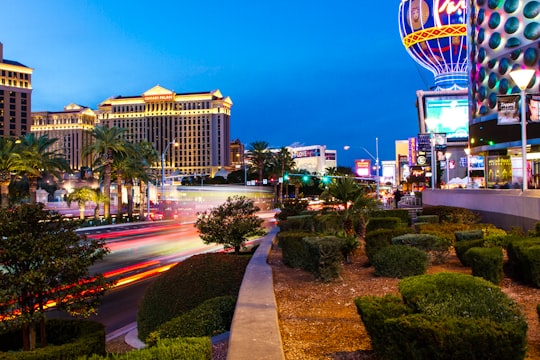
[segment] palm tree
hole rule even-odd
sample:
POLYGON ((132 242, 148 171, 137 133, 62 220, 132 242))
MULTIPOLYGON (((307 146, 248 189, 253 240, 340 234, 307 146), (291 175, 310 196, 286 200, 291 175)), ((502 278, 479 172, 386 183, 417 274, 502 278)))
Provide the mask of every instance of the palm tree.
MULTIPOLYGON (((153 148, 153 144, 149 142, 144 141, 139 143, 134 144, 139 163, 143 171, 138 173, 137 177, 140 182, 139 190, 140 188, 140 197, 141 201, 139 210, 141 218, 143 217, 144 213, 144 203, 143 199, 146 199, 146 203, 149 204, 149 198, 148 185, 145 190, 145 184, 148 184, 156 175, 152 168, 151 169, 152 165, 158 162, 160 157, 158 151, 153 148)), ((129 205, 128 210, 129 212, 129 205)))
POLYGON ((63 172, 70 172, 69 163, 60 150, 51 150, 51 148, 58 139, 49 139, 47 134, 36 138, 35 133, 29 133, 19 137, 16 143, 16 148, 20 155, 18 159, 18 172, 29 180, 30 203, 36 203, 36 195, 38 178, 44 173, 48 173, 61 180, 63 172))
MULTIPOLYGON (((115 162, 115 172, 122 174, 127 195, 127 215, 130 220, 133 216, 133 184, 135 179, 138 179, 142 181, 147 181, 149 177, 147 173, 149 169, 147 165, 146 159, 142 158, 142 154, 136 150, 140 149, 137 145, 133 144, 133 153, 128 157, 124 157, 117 163, 115 162)), ((121 206, 120 201, 118 206, 121 206)))
POLYGON ((12 172, 19 170, 20 156, 16 151, 16 143, 13 139, 0 137, 0 186, 1 208, 9 208, 9 187, 12 177, 12 172))
MULTIPOLYGON (((277 153, 272 154, 270 161, 270 165, 273 171, 277 177, 283 179, 285 173, 291 171, 296 165, 289 151, 286 147, 281 147, 277 153)), ((278 202, 281 206, 283 198, 283 180, 279 184, 279 190, 277 196, 278 202)))
MULTIPOLYGON (((126 153, 119 153, 116 157, 111 169, 116 178, 117 194, 117 221, 121 220, 123 216, 122 180, 124 180, 127 186, 128 180, 130 183, 130 187, 132 187, 133 176, 133 167, 138 165, 136 160, 134 162, 136 155, 135 150, 132 143, 126 143, 126 153)), ((128 197, 132 195, 129 190, 128 197)))
POLYGON ((84 220, 85 216, 85 212, 86 202, 90 201, 94 201, 96 197, 96 191, 88 186, 84 186, 76 189, 68 195, 67 200, 67 205, 70 206, 73 201, 77 201, 81 220, 84 220))
POLYGON ((270 157, 269 144, 264 141, 256 141, 249 144, 246 155, 253 167, 257 170, 259 183, 263 182, 263 177, 264 173, 269 161, 270 157))
POLYGON ((299 190, 302 186, 306 185, 313 185, 313 180, 311 176, 308 175, 310 175, 309 171, 302 169, 300 170, 296 170, 297 174, 302 174, 306 175, 305 177, 301 175, 299 177, 298 175, 292 176, 288 180, 290 184, 294 186, 295 192, 295 199, 298 199, 300 194, 299 190))
POLYGON ((347 235, 351 236, 356 234, 352 220, 352 216, 357 216, 360 221, 360 232, 359 237, 363 239, 365 235, 366 218, 368 213, 378 208, 378 202, 368 195, 368 187, 359 185, 355 179, 348 177, 339 177, 331 182, 321 196, 323 198, 336 200, 343 205, 342 218, 343 229, 347 235))
MULTIPOLYGON (((115 156, 126 153, 126 143, 122 137, 125 130, 115 127, 97 126, 91 131, 95 141, 83 151, 83 155, 92 154, 95 156, 96 162, 101 169, 102 175, 102 180, 104 196, 110 200, 111 174, 112 165, 115 156)), ((106 219, 110 218, 110 204, 106 202, 104 205, 104 216, 106 219)))

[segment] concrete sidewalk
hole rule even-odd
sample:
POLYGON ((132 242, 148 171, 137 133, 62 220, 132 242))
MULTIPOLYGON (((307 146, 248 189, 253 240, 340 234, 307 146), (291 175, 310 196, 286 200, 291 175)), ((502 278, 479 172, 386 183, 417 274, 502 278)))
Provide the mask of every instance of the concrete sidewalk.
MULTIPOLYGON (((266 236, 262 238, 259 246, 247 266, 239 293, 230 332, 211 338, 214 343, 229 338, 229 345, 227 359, 232 360, 282 360, 284 357, 278 319, 278 312, 274 294, 272 269, 267 263, 267 257, 279 228, 275 227, 266 236)), ((125 342, 135 348, 142 348, 146 345, 138 339, 137 324, 135 322, 107 335, 107 341, 125 334, 125 342)))
POLYGON ((227 358, 231 360, 250 360, 255 359, 282 360, 284 356, 279 328, 277 307, 274 294, 272 269, 267 263, 267 257, 279 228, 275 227, 269 234, 264 237, 248 265, 242 282, 231 327, 228 352, 227 358))

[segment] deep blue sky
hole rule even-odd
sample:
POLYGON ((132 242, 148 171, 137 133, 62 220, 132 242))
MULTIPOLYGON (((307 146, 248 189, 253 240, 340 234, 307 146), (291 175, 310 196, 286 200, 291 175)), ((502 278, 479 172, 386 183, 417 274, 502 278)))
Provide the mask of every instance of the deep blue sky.
POLYGON ((111 96, 139 95, 157 84, 180 93, 220 89, 223 94, 232 98, 231 137, 247 143, 264 139, 274 148, 298 143, 306 145, 322 144, 338 151, 338 165, 353 166, 354 159, 369 158, 362 146, 375 155, 375 138, 379 137, 379 156, 381 160, 394 160, 394 141, 417 135, 419 131, 415 105, 415 92, 419 89, 428 90, 433 84, 433 76, 414 62, 402 45, 397 25, 399 0, 382 0, 375 3, 357 0, 264 1, 248 0, 214 1, 161 0, 157 1, 121 0, 100 1, 82 0, 19 0, 3 2, 0 14, 0 40, 4 45, 4 58, 17 61, 34 69, 32 111, 56 111, 73 102, 97 109, 97 104, 111 96), (342 149, 345 145, 351 146, 347 152, 342 149))

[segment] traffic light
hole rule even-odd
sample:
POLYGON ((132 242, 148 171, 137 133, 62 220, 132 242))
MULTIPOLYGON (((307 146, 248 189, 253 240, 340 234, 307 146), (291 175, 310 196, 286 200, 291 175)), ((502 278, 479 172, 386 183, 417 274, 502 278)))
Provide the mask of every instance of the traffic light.
POLYGON ((308 182, 310 177, 308 176, 310 175, 303 175, 302 177, 302 181, 304 182, 308 182))
POLYGON ((327 183, 328 185, 331 181, 330 177, 325 175, 326 176, 323 176, 321 180, 323 184, 327 185, 327 183))
POLYGON ((289 179, 289 174, 287 173, 285 173, 283 177, 284 181, 288 181, 289 179))

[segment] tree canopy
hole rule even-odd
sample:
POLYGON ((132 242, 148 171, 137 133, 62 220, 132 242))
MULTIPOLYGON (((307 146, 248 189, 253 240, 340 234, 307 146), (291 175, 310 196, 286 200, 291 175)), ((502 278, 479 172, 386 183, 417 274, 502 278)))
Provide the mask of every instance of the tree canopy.
POLYGON ((245 245, 245 241, 252 236, 261 236, 265 234, 264 230, 261 226, 264 220, 255 214, 260 209, 254 205, 254 201, 243 196, 235 196, 227 198, 226 202, 208 211, 200 213, 195 225, 199 232, 201 238, 205 244, 215 243, 222 244, 227 248, 235 248, 235 253, 239 253, 241 247, 245 245))
POLYGON ((0 329, 22 329, 24 349, 29 350, 35 348, 35 325, 40 324, 41 333, 44 335, 45 310, 48 303, 54 302, 58 308, 62 309, 73 315, 88 316, 96 311, 99 299, 112 284, 100 274, 89 274, 89 267, 102 258, 109 252, 102 240, 88 239, 77 234, 74 229, 79 225, 77 221, 69 221, 57 212, 46 210, 43 204, 22 204, 8 210, 0 209, 0 329))

